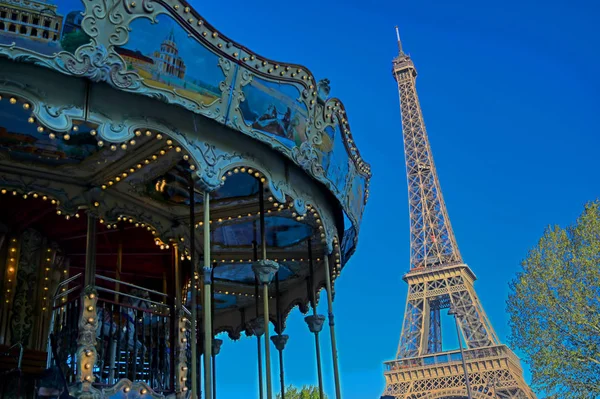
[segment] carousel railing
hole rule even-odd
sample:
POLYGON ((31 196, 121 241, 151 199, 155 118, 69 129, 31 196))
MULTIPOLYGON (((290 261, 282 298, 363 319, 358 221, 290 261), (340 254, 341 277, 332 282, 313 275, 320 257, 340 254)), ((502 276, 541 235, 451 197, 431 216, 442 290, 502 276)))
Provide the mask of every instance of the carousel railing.
MULTIPOLYGON (((78 327, 80 314, 82 282, 83 276, 81 273, 60 282, 53 298, 52 314, 50 328, 50 333, 55 335, 58 355, 61 359, 59 364, 66 379, 69 384, 75 382, 77 371, 76 353, 77 349, 78 327)), ((52 351, 48 343, 48 360, 47 367, 51 366, 53 359, 52 351)))
POLYGON ((97 385, 109 386, 124 378, 134 381, 144 381, 157 393, 173 391, 173 382, 171 366, 173 362, 172 345, 172 312, 167 303, 169 299, 167 294, 103 276, 95 276, 99 281, 96 287, 99 294, 97 307, 98 311, 97 347, 98 355, 97 369, 95 371, 97 385), (114 285, 117 290, 100 285, 100 281, 114 285), (150 295, 160 298, 162 302, 151 300, 150 295), (123 286, 129 293, 120 291, 123 286))
MULTIPOLYGON (((96 275, 94 287, 98 293, 96 306, 98 325, 96 332, 97 360, 93 370, 96 387, 112 386, 120 380, 126 378, 132 381, 143 381, 157 393, 170 393, 175 390, 176 366, 176 353, 184 353, 186 364, 191 364, 191 312, 182 305, 181 309, 185 331, 176 331, 180 328, 179 321, 174 317, 173 300, 167 294, 104 276, 96 275)), ((83 276, 81 273, 60 282, 53 300, 53 310, 50 328, 56 339, 57 351, 60 360, 59 364, 69 384, 76 383, 77 367, 76 355, 79 330, 78 326, 81 315, 81 297, 83 286, 83 276)), ((48 368, 53 362, 52 351, 48 348, 48 368)), ((188 382, 191 377, 188 367, 188 382)))

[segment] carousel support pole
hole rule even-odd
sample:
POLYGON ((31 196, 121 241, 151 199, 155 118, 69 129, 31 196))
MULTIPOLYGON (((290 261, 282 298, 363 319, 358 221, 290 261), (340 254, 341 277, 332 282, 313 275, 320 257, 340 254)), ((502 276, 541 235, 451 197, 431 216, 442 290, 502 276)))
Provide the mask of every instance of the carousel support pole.
MULTIPOLYGON (((212 381, 213 395, 213 399, 216 399, 216 356, 220 350, 220 345, 222 344, 222 340, 218 340, 213 337, 212 342, 212 381), (217 348, 217 341, 221 341, 217 348)), ((214 271, 216 266, 213 262, 213 267, 211 270, 211 281, 213 281, 213 284, 211 284, 211 325, 215 326, 214 325, 215 311, 215 301, 214 296, 215 292, 214 283, 214 271)))
POLYGON ((197 286, 198 268, 196 263, 195 254, 195 190, 193 178, 193 174, 191 172, 189 179, 190 221, 190 241, 191 280, 191 330, 191 372, 192 384, 191 399, 195 399, 199 398, 198 381, 199 376, 197 364, 197 341, 198 337, 197 328, 197 286))
POLYGON ((325 254, 324 258, 324 262, 326 281, 326 287, 328 303, 328 313, 330 330, 333 365, 336 394, 336 399, 341 399, 341 390, 339 374, 338 358, 334 322, 333 307, 332 290, 330 269, 329 262, 329 255, 325 254))
POLYGON ((322 329, 325 318, 325 316, 317 314, 315 294, 314 277, 314 270, 312 248, 312 241, 309 237, 308 244, 309 270, 309 277, 307 286, 311 305, 314 314, 305 318, 305 319, 310 331, 315 335, 315 345, 317 365, 317 369, 319 388, 319 395, 320 399, 324 399, 324 395, 322 371, 321 363, 320 346, 319 333, 322 329))
POLYGON ((204 229, 203 233, 204 237, 204 269, 203 273, 204 277, 204 304, 203 308, 204 332, 204 376, 205 398, 211 399, 213 393, 211 387, 212 383, 211 378, 211 360, 213 333, 211 319, 211 273, 212 271, 210 255, 211 255, 210 246, 210 192, 204 191, 204 221, 203 225, 204 229))
POLYGON ((261 260, 253 264, 253 270, 257 278, 263 287, 263 311, 265 342, 265 363, 266 383, 267 399, 272 399, 271 369, 270 365, 269 322, 269 285, 279 268, 278 263, 267 259, 266 238, 265 213, 264 206, 264 190, 262 182, 259 183, 260 226, 261 242, 262 256, 261 260))
MULTIPOLYGON (((118 242, 117 252, 117 256, 116 273, 115 280, 120 281, 121 277, 122 269, 123 245, 123 227, 121 224, 120 228, 118 242)), ((118 303, 119 300, 120 284, 118 281, 115 285, 115 289, 114 302, 118 303)))
POLYGON ((277 273, 276 278, 276 297, 277 319, 277 329, 278 335, 271 337, 271 341, 272 340, 279 354, 280 380, 280 391, 281 399, 285 399, 285 387, 284 372, 283 351, 288 340, 290 336, 282 334, 283 330, 282 325, 282 319, 280 299, 279 277, 279 273, 277 273))
POLYGON ((87 223, 86 251, 85 270, 84 274, 85 286, 82 292, 79 312, 80 316, 78 325, 79 329, 77 340, 78 347, 76 356, 78 365, 77 370, 78 391, 82 393, 92 392, 94 379, 93 370, 97 360, 96 341, 96 331, 98 326, 97 313, 97 292, 95 288, 96 260, 97 222, 97 217, 88 211, 87 223))
MULTIPOLYGON (((259 323, 254 323, 252 329, 253 327, 253 332, 257 339, 257 351, 258 365, 259 399, 263 399, 263 384, 262 361, 262 342, 261 344, 262 326, 256 325, 259 323)), ((255 277, 255 307, 256 319, 258 322, 259 308, 259 284, 258 279, 259 278, 255 277)), ((258 261, 258 247, 256 239, 253 241, 254 261, 258 261)), ((256 233, 256 226, 254 226, 254 233, 256 233)))
POLYGON ((174 313, 176 321, 173 325, 177 328, 173 331, 175 338, 176 346, 172 345, 175 352, 176 366, 174 373, 176 378, 175 385, 175 389, 177 397, 185 397, 181 394, 188 390, 186 383, 188 366, 186 352, 186 345, 187 341, 185 334, 187 327, 187 321, 182 308, 182 291, 181 276, 179 248, 177 243, 173 243, 173 260, 174 276, 175 294, 174 313))

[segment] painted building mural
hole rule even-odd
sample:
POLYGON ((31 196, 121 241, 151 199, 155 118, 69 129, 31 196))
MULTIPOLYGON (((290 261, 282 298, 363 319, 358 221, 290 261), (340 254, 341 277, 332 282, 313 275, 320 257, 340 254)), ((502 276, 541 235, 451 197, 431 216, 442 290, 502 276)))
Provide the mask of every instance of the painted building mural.
POLYGON ((81 29, 81 16, 84 9, 81 0, 62 0, 58 1, 46 0, 0 0, 0 45, 9 45, 14 44, 41 54, 50 55, 63 51, 73 52, 81 45, 89 42, 89 38, 81 29))
POLYGON ((172 19, 161 15, 161 22, 153 25, 149 19, 137 19, 131 23, 132 34, 129 41, 125 46, 116 48, 117 53, 124 59, 128 70, 134 71, 142 77, 144 84, 153 88, 170 90, 179 95, 200 104, 210 105, 221 97, 219 86, 220 82, 224 80, 224 75, 218 64, 218 57, 204 47, 194 39, 178 24, 172 19))

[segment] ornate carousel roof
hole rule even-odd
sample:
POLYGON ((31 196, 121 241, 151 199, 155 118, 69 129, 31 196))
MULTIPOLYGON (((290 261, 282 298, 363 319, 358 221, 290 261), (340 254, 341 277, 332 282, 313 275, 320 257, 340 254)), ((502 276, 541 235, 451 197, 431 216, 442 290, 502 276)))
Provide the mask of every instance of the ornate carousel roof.
MULTIPOLYGON (((286 310, 298 305, 306 309, 306 288, 298 283, 308 278, 308 254, 313 252, 319 290, 326 278, 318 272, 322 256, 333 253, 335 277, 356 248, 360 224, 369 193, 370 166, 360 157, 342 101, 329 97, 329 81, 317 81, 307 67, 270 60, 231 40, 205 21, 187 2, 175 0, 131 1, 70 0, 57 2, 0 0, 0 73, 0 188, 13 202, 27 198, 31 212, 40 215, 38 225, 71 259, 72 267, 83 268, 85 218, 79 218, 81 209, 97 214, 105 240, 99 247, 98 271, 109 273, 115 262, 114 238, 119 234, 131 259, 129 272, 133 277, 151 269, 170 260, 166 249, 176 241, 181 247, 184 261, 189 254, 190 172, 195 186, 194 208, 196 228, 202 225, 202 192, 211 191, 211 237, 217 310, 221 315, 214 328, 236 337, 253 314, 241 318, 235 310, 252 307, 255 279, 251 267, 259 239, 256 232, 261 210, 264 206, 268 255, 282 264, 279 274, 286 310), (32 12, 41 7, 55 12, 36 24, 32 12), (145 229, 145 236, 127 234, 133 228, 145 229)), ((21 213, 3 215, 18 225, 32 225, 21 213)), ((160 277, 154 282, 149 271, 149 288, 160 289, 160 277)), ((196 248, 204 245, 198 238, 196 248)))

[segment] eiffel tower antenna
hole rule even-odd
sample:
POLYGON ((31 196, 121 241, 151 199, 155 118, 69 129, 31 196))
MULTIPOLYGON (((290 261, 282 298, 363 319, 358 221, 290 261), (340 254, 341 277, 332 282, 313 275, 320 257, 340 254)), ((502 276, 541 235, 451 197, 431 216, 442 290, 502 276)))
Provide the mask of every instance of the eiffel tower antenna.
POLYGON ((398 26, 396 25, 395 27, 397 39, 398 49, 399 51, 399 55, 404 55, 404 54, 400 37, 399 30, 398 26))
POLYGON ((503 399, 532 399, 536 398, 523 379, 520 361, 508 347, 500 343, 474 290, 475 275, 463 261, 454 234, 443 197, 416 89, 417 71, 410 57, 403 52, 399 34, 396 26, 399 54, 393 61, 393 75, 398 85, 402 122, 407 179, 410 222, 410 270, 402 277, 409 285, 406 307, 400 341, 395 360, 386 363, 386 388, 383 398, 407 399, 418 398, 424 399, 469 397, 475 399, 488 399, 492 393, 503 399), (465 342, 466 350, 445 350, 442 338, 442 310, 447 310, 455 319, 459 342, 465 342))

